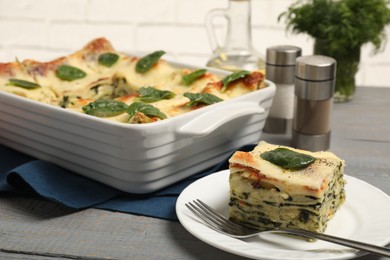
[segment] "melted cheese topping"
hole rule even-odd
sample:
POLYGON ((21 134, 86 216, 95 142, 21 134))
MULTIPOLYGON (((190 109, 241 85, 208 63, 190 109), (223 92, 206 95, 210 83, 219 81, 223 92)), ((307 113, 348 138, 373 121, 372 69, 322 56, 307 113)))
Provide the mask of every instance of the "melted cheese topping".
POLYGON ((333 178, 336 170, 344 166, 344 161, 340 159, 331 152, 312 152, 286 147, 290 150, 311 155, 316 158, 315 162, 309 166, 303 169, 294 171, 284 169, 272 163, 261 158, 260 155, 265 152, 270 151, 283 146, 277 146, 264 142, 260 142, 252 152, 244 152, 238 151, 229 159, 231 173, 245 171, 245 177, 255 182, 260 181, 266 182, 292 195, 300 194, 318 197, 322 197, 327 189, 329 184, 333 178))
POLYGON ((34 77, 27 72, 22 64, 18 62, 13 63, 0 63, 0 91, 6 91, 13 94, 24 97, 39 101, 45 103, 49 104, 57 102, 57 97, 50 89, 44 88, 27 89, 16 86, 9 85, 9 79, 17 79, 26 81, 31 82, 35 82, 34 77))
MULTIPOLYGON (((220 76, 208 73, 200 77, 189 86, 185 86, 182 82, 182 77, 192 72, 189 68, 176 68, 160 58, 146 73, 137 73, 135 67, 140 58, 131 56, 115 51, 110 42, 103 38, 99 38, 87 44, 84 48, 77 52, 50 62, 41 62, 30 60, 26 60, 21 63, 17 62, 13 63, 0 64, 0 91, 5 91, 28 98, 83 113, 82 107, 98 99, 112 99, 122 101, 129 105, 136 100, 139 88, 151 86, 156 89, 172 91, 176 94, 174 98, 148 103, 158 109, 168 117, 175 116, 199 108, 199 106, 188 107, 189 99, 182 95, 187 92, 196 93, 210 93, 224 100, 230 99, 264 87, 264 75, 259 72, 253 72, 244 78, 236 80, 230 84, 225 92, 221 92, 222 84, 220 76), (69 65, 85 72, 85 77, 70 81, 60 79, 56 74, 57 69, 63 65, 69 65), (98 61, 99 56, 104 53, 113 53, 119 56, 119 60, 110 67, 103 66, 98 61), (7 84, 11 78, 15 78, 39 84, 41 87, 34 89, 27 89, 7 84)), ((129 123, 141 123, 152 122, 161 119, 154 117, 150 118, 146 115, 137 114, 129 123)), ((106 119, 121 122, 129 122, 129 115, 118 115, 106 119)))

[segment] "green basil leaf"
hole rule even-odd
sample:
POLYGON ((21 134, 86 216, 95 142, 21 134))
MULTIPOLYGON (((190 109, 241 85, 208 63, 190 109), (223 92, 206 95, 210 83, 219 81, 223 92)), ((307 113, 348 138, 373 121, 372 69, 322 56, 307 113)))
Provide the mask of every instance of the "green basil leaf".
POLYGON ((187 86, 189 86, 195 81, 204 75, 207 71, 206 69, 199 69, 197 70, 185 75, 183 75, 182 79, 182 83, 187 86))
POLYGON ((261 158, 281 167, 284 169, 295 170, 299 170, 307 167, 314 162, 316 158, 312 156, 306 154, 300 153, 290 150, 286 148, 276 148, 276 149, 263 153, 260 156, 261 158))
POLYGON ((100 64, 106 67, 110 67, 115 64, 118 61, 119 57, 120 56, 114 53, 104 53, 100 55, 99 54, 98 60, 99 64, 100 64))
POLYGON ((138 112, 140 112, 147 116, 155 116, 161 119, 164 119, 168 117, 158 109, 152 105, 140 102, 133 102, 129 107, 127 111, 128 114, 132 117, 138 112))
POLYGON ((100 99, 102 100, 97 100, 88 104, 88 105, 82 107, 82 110, 87 114, 92 115, 98 117, 110 117, 118 115, 124 113, 128 109, 128 105, 123 102, 114 100, 108 100, 100 99))
POLYGON ((71 81, 83 78, 87 75, 85 72, 80 69, 77 68, 69 65, 62 65, 57 69, 56 74, 56 76, 62 80, 71 81))
POLYGON ((39 84, 32 82, 18 79, 12 78, 9 80, 8 84, 6 85, 13 86, 21 87, 27 89, 33 89, 41 87, 39 84))
POLYGON ((156 63, 157 63, 161 56, 165 54, 165 52, 163 51, 157 51, 145 56, 138 61, 136 65, 136 71, 139 73, 145 73, 156 63))
POLYGON ((221 92, 224 92, 230 83, 238 79, 243 78, 251 73, 249 72, 251 71, 243 70, 241 71, 235 72, 227 76, 223 79, 222 78, 223 88, 222 86, 221 92))
POLYGON ((155 102, 164 99, 170 99, 174 97, 175 95, 175 93, 170 91, 160 90, 154 88, 149 86, 150 87, 142 87, 138 90, 139 96, 137 99, 144 102, 150 103, 151 102, 155 102))
POLYGON ((224 100, 212 94, 208 93, 187 93, 189 92, 182 94, 186 97, 190 99, 188 106, 192 107, 193 106, 200 104, 210 105, 224 100))

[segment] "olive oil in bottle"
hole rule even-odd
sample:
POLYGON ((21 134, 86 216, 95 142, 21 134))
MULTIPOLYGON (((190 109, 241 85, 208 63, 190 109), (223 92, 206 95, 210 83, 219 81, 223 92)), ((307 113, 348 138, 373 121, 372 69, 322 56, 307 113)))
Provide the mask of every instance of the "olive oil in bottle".
POLYGON ((252 45, 251 28, 251 0, 229 0, 229 9, 214 9, 209 12, 206 18, 206 27, 213 54, 211 58, 207 63, 208 66, 231 71, 248 70, 259 70, 265 73, 265 62, 263 56, 254 49, 252 45), (212 23, 215 17, 223 17, 227 19, 228 25, 225 46, 219 46, 212 23))

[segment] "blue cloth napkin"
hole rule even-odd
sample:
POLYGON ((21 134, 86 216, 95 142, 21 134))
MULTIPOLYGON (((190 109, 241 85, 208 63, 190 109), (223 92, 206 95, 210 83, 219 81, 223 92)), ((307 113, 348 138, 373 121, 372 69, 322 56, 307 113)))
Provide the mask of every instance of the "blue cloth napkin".
MULTIPOLYGON (((0 144, 0 194, 14 194, 30 196, 38 196, 58 203, 70 208, 76 209, 95 208, 147 216, 170 220, 177 220, 175 209, 176 200, 181 192, 190 184, 196 180, 212 173, 228 168, 228 160, 231 155, 218 164, 208 169, 194 175, 184 180, 156 192, 142 195, 126 193, 106 185, 87 178, 43 160, 39 160, 4 146, 0 144)), ((246 145, 239 150, 247 151, 252 150, 255 145, 246 145)))

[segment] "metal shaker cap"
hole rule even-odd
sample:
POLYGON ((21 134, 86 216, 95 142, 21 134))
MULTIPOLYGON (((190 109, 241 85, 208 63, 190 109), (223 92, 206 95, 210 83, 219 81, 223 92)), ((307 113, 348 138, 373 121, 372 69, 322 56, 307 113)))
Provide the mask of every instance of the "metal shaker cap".
POLYGON ((295 66, 297 57, 301 56, 301 48, 293 46, 285 45, 276 46, 267 48, 266 55, 266 78, 271 81, 277 84, 293 84, 295 79, 295 66))
POLYGON ((303 56, 296 59, 295 80, 295 95, 300 98, 311 100, 324 100, 329 99, 333 97, 336 78, 336 60, 330 57, 319 55, 312 55, 310 56, 303 56))
POLYGON ((309 56, 303 56, 296 59, 296 77, 304 80, 315 81, 322 81, 331 80, 335 78, 336 74, 336 61, 332 58, 326 56, 318 55, 313 55, 309 56))
POLYGON ((286 66, 291 65, 295 66, 297 57, 301 56, 301 48, 294 46, 285 45, 281 45, 279 46, 275 46, 267 48, 266 53, 266 63, 272 65, 286 66))

